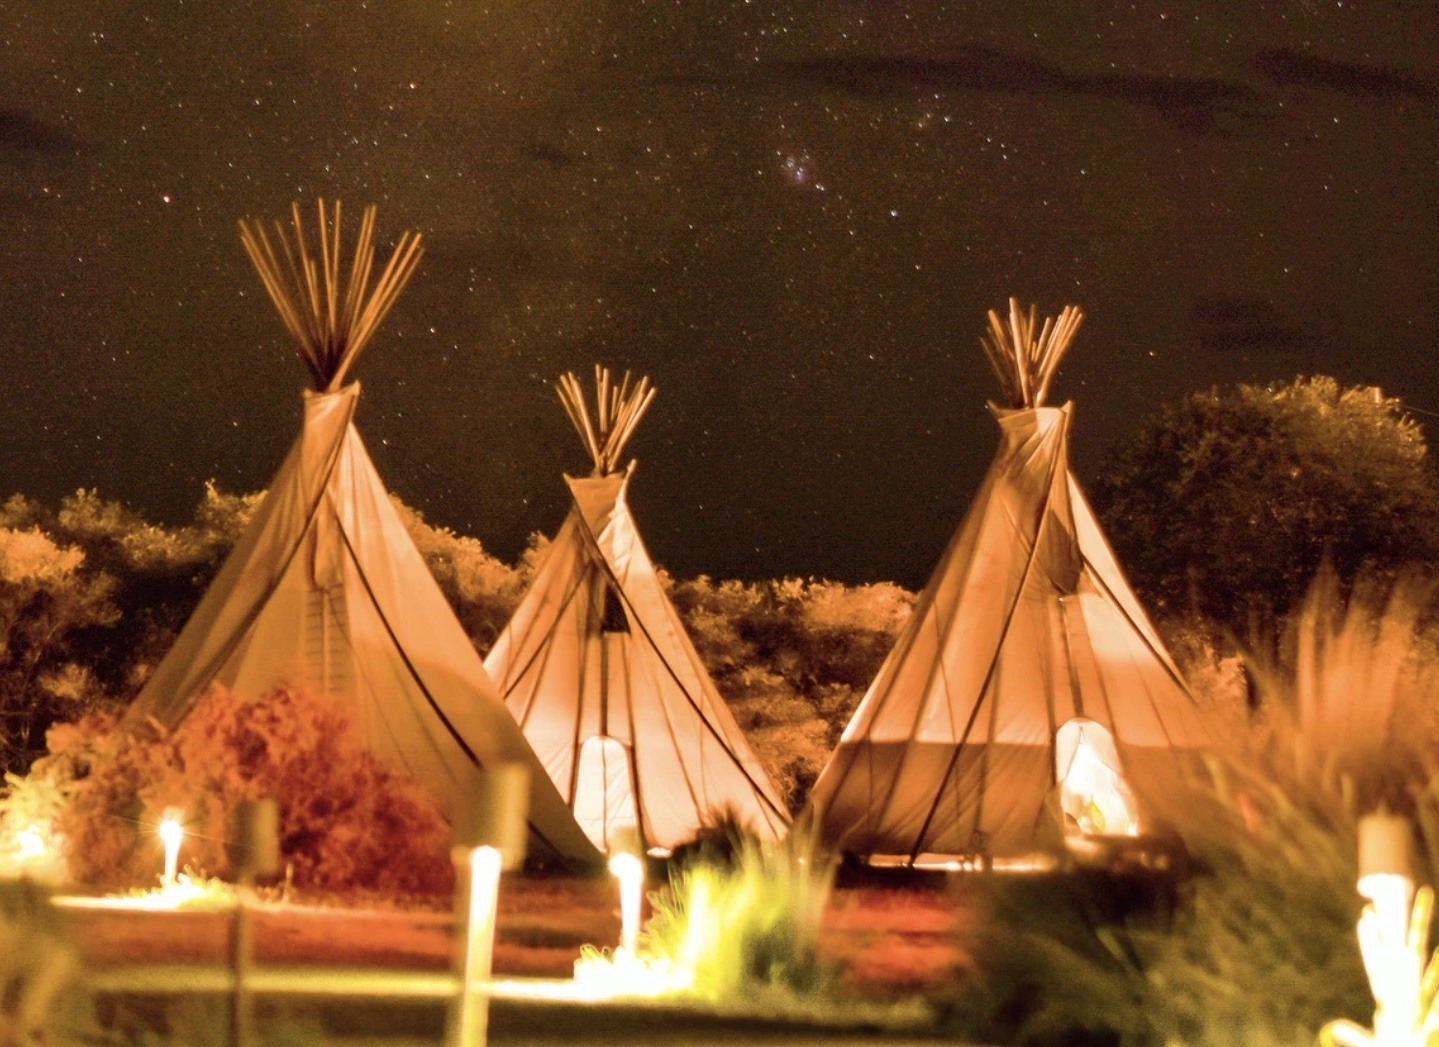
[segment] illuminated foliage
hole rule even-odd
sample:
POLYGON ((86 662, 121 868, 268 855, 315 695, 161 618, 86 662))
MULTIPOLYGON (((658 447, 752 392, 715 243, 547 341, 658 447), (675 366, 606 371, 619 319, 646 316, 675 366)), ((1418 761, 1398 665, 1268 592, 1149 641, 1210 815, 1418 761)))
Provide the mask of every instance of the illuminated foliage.
POLYGON ((37 529, 0 528, 0 770, 22 769, 39 746, 50 723, 86 709, 102 692, 90 669, 82 662, 85 631, 111 626, 119 615, 112 598, 113 583, 107 575, 84 572, 85 554, 76 546, 59 544, 37 529))
POLYGON ((56 786, 42 776, 20 776, 7 773, 0 794, 0 879, 24 877, 42 883, 60 885, 66 878, 62 839, 56 827, 64 804, 64 796, 56 786))
POLYGON ((797 833, 780 842, 762 842, 751 836, 731 833, 725 853, 704 846, 676 863, 667 888, 650 896, 655 913, 639 938, 633 955, 626 950, 613 957, 588 951, 575 973, 587 983, 610 984, 611 991, 621 995, 689 994, 721 1003, 768 1001, 780 1005, 800 996, 819 996, 831 987, 832 973, 821 961, 818 946, 820 923, 833 886, 834 866, 816 854, 805 834, 797 833))
POLYGON ((32 608, 48 607, 55 628, 15 632, 9 638, 10 649, 47 666, 16 700, 34 711, 36 724, 28 733, 10 733, 5 769, 21 771, 41 748, 45 726, 55 718, 75 719, 91 709, 126 700, 169 646, 256 504, 256 496, 226 496, 209 485, 191 523, 170 529, 152 524, 117 503, 102 500, 94 491, 78 490, 53 511, 19 496, 13 497, 0 508, 0 528, 39 536, 67 553, 66 571, 31 578, 31 587, 45 586, 47 600, 32 602, 32 608), (47 702, 47 696, 64 700, 61 708, 47 702))
POLYGON ((205 697, 174 732, 122 732, 103 713, 51 731, 52 754, 33 771, 57 782, 69 798, 58 825, 66 840, 70 872, 79 883, 108 887, 148 886, 160 872, 160 853, 154 830, 165 807, 185 810, 187 830, 180 862, 221 876, 229 871, 224 843, 231 814, 239 802, 271 795, 281 803, 280 845, 294 885, 321 891, 356 890, 394 896, 443 893, 451 888, 450 833, 433 800, 413 781, 387 768, 368 753, 347 710, 332 700, 281 686, 253 702, 242 702, 218 687, 205 697))

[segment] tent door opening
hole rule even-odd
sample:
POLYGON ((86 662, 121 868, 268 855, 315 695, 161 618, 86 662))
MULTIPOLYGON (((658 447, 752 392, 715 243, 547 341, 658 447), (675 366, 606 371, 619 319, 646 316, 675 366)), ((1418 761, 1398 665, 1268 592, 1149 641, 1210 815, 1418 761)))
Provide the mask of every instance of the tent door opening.
POLYGON ((1095 721, 1077 717, 1063 724, 1055 735, 1056 770, 1060 803, 1066 835, 1109 836, 1138 836, 1140 829, 1134 796, 1125 780, 1113 738, 1107 729, 1095 721))
POLYGON ((616 833, 624 829, 639 831, 634 793, 632 764, 629 748, 613 737, 596 735, 587 739, 580 748, 573 805, 574 817, 591 841, 603 852, 607 852, 616 833))

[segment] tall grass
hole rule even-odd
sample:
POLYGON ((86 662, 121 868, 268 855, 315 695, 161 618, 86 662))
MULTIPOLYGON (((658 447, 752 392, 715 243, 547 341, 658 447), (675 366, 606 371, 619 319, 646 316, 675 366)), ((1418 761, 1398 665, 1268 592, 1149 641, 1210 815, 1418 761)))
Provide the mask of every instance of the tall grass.
POLYGON ((827 987, 827 970, 821 961, 818 946, 819 924, 833 885, 834 863, 818 855, 809 837, 794 832, 782 843, 765 844, 748 835, 739 840, 727 862, 703 857, 681 866, 672 876, 669 892, 654 896, 655 913, 638 942, 639 953, 665 957, 684 972, 695 994, 714 1000, 736 999, 759 988, 811 994, 827 987))
POLYGON ((1169 1039, 1199 1047, 1244 1041, 1260 1045, 1311 1044, 1327 1019, 1367 1019, 1373 1007, 1355 937, 1358 818, 1383 808, 1412 817, 1426 845, 1419 875, 1430 880, 1439 843, 1439 749, 1436 745, 1435 697, 1439 671, 1428 620, 1434 588, 1411 579, 1389 586, 1363 581, 1345 599, 1333 574, 1324 572, 1296 614, 1278 664, 1256 668, 1262 713, 1255 724, 1222 734, 1210 765, 1210 779, 1178 799, 1167 812, 1208 871, 1192 883, 1187 904, 1173 932, 1144 942, 1146 976, 1155 993, 1151 1014, 1169 1039))
POLYGON ((818 945, 820 922, 833 885, 834 865, 818 855, 806 834, 793 834, 783 842, 762 842, 732 826, 717 831, 719 846, 712 839, 673 861, 668 887, 651 895, 652 917, 638 938, 633 955, 620 950, 613 955, 588 949, 576 966, 576 980, 607 995, 667 995, 696 997, 721 1006, 791 1004, 820 996, 831 986, 830 972, 821 960, 818 945))

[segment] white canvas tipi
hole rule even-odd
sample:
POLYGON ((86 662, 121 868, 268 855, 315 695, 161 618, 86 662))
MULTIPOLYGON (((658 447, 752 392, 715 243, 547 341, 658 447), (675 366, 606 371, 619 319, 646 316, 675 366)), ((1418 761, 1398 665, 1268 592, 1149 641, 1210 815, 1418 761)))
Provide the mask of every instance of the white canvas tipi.
POLYGON ((373 289, 367 287, 373 256, 373 207, 365 212, 345 287, 340 278, 340 208, 331 219, 320 204, 320 267, 313 263, 296 206, 292 237, 277 225, 279 254, 260 225, 242 225, 242 239, 314 378, 318 391, 306 394, 303 429, 251 521, 183 630, 131 707, 129 715, 175 726, 212 685, 221 684, 242 698, 254 698, 280 682, 294 682, 351 706, 372 752, 385 763, 408 771, 432 792, 448 816, 456 816, 474 798, 482 769, 507 761, 531 767, 530 823, 532 848, 545 856, 587 860, 597 857, 498 697, 483 665, 405 529, 352 423, 360 388, 343 377, 417 265, 419 236, 404 236, 373 289))
POLYGON ((609 850, 618 831, 637 831, 646 850, 663 853, 694 837, 698 829, 728 813, 766 838, 784 833, 788 814, 701 662, 661 584, 625 501, 633 466, 619 468, 620 454, 653 395, 646 379, 613 385, 607 372, 597 368, 597 410, 592 417, 573 374, 560 380, 559 395, 594 460, 593 475, 567 479, 573 508, 537 568, 533 583, 485 663, 531 745, 593 843, 609 850))
POLYGON ((1144 795, 1163 787, 1208 738, 1191 696, 1119 567, 1067 463, 1071 409, 1042 406, 1056 367, 1082 317, 1072 306, 1036 334, 1035 313, 1022 314, 1012 301, 1008 327, 993 312, 985 347, 1009 398, 1010 408, 990 407, 1001 429, 1001 448, 974 502, 814 788, 805 815, 826 845, 878 864, 938 864, 956 860, 1022 858, 1056 845, 1063 834, 1136 835, 1145 827, 1144 795))

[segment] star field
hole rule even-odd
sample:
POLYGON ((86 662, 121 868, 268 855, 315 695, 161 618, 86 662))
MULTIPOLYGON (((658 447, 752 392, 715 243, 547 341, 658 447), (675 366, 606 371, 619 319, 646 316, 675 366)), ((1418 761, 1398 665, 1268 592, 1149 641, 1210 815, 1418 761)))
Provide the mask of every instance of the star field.
POLYGON ((0 16, 0 367, 0 488, 49 499, 86 485, 166 520, 185 515, 211 476, 230 490, 264 486, 295 434, 304 375, 237 243, 236 218, 282 216, 292 199, 379 204, 381 234, 419 228, 428 248, 418 276, 355 369, 366 390, 358 423, 388 485, 425 514, 513 557, 530 531, 554 531, 565 510, 560 472, 586 463, 548 384, 560 371, 603 364, 650 373, 660 394, 631 446, 641 465, 631 494, 654 557, 679 574, 754 577, 794 574, 921 583, 956 524, 996 444, 984 403, 995 388, 976 342, 986 311, 1014 293, 1051 311, 1072 300, 1089 314, 1055 390, 1077 401, 1076 464, 1083 480, 1159 401, 1208 385, 1321 372, 1383 387, 1421 411, 1439 411, 1439 59, 1439 7, 1420 0, 1126 3, 717 0, 713 3, 395 0, 385 3, 11 0, 0 16))

